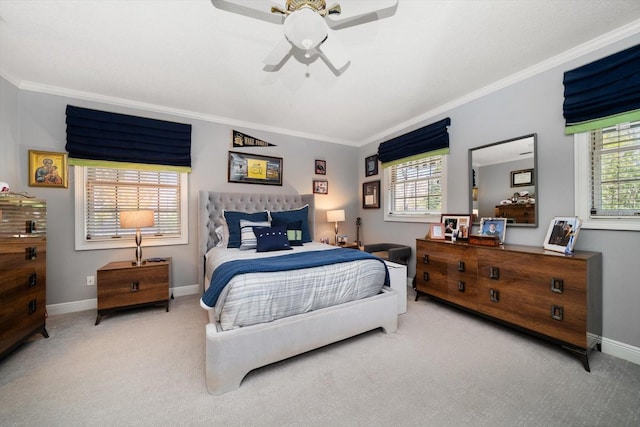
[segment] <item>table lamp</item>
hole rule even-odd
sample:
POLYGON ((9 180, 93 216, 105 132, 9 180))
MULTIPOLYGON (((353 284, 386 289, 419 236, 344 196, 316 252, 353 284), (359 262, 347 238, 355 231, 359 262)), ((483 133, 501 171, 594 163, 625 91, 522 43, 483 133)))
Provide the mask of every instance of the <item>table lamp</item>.
POLYGON ((154 210, 140 210, 138 211, 124 211, 120 213, 120 228, 136 228, 136 232, 135 241, 137 246, 136 251, 136 260, 134 265, 141 266, 142 264, 141 233, 139 228, 146 227, 150 227, 154 226, 154 210))
POLYGON ((327 211, 327 221, 330 222, 334 222, 335 224, 335 244, 337 247, 338 243, 338 222, 342 222, 345 221, 345 211, 343 210, 334 210, 330 211, 327 211))

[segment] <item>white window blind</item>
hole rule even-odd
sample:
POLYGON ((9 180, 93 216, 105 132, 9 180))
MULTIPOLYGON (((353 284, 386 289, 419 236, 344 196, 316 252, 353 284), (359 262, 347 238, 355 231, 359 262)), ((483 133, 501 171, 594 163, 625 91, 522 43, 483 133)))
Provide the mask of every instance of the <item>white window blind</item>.
POLYGON ((87 241, 116 239, 124 237, 132 237, 136 234, 134 229, 120 229, 119 222, 119 213, 128 210, 153 210, 155 226, 141 229, 142 234, 149 237, 179 237, 181 233, 181 222, 182 218, 181 205, 181 178, 179 172, 133 170, 93 167, 86 167, 85 237, 87 241))
POLYGON ((592 131, 591 138, 590 158, 591 162, 591 206, 590 213, 591 217, 619 217, 640 216, 640 122, 631 122, 592 131))
POLYGON ((403 216, 441 214, 444 194, 443 177, 443 156, 437 155, 390 166, 389 180, 387 184, 388 198, 388 211, 390 216, 403 216))

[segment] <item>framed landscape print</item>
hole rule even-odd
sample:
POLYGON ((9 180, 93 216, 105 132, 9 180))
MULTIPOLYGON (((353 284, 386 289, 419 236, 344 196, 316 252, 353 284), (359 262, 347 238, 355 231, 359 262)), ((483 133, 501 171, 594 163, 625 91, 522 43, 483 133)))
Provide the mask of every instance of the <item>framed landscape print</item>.
POLYGON ((29 186, 40 187, 67 188, 68 184, 67 153, 50 152, 33 150, 29 150, 29 186))
POLYGON ((377 181, 365 182, 363 184, 362 207, 365 209, 371 209, 380 208, 380 180, 375 180, 377 181))
POLYGON ((283 159, 278 157, 272 157, 246 153, 242 153, 229 151, 228 166, 228 182, 254 184, 277 185, 282 186, 283 159))

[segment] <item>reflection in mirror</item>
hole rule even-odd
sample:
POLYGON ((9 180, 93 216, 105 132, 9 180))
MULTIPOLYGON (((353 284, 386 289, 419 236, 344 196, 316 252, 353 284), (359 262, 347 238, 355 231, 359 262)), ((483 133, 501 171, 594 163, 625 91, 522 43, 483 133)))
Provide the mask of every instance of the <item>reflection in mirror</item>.
POLYGON ((507 225, 537 227, 537 200, 536 185, 537 181, 536 164, 536 134, 532 134, 475 148, 469 150, 470 180, 470 203, 474 224, 478 224, 481 218, 507 218, 507 225))

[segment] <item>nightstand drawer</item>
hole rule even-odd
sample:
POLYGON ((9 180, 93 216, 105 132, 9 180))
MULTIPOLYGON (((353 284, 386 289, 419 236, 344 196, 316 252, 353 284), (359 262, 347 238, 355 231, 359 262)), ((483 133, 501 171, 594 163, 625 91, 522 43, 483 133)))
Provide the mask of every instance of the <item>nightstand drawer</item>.
POLYGON ((97 284, 98 310, 104 310, 157 302, 168 301, 170 276, 169 261, 149 263, 141 266, 132 266, 130 262, 116 262, 108 264, 97 271, 97 284))

